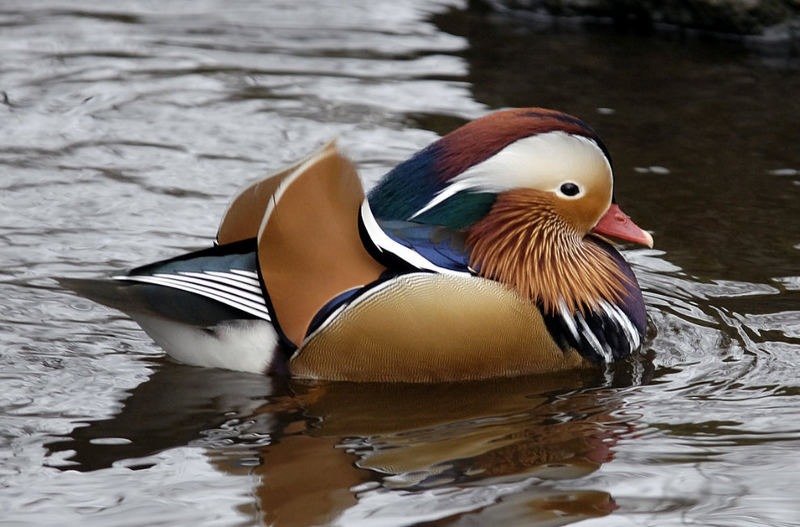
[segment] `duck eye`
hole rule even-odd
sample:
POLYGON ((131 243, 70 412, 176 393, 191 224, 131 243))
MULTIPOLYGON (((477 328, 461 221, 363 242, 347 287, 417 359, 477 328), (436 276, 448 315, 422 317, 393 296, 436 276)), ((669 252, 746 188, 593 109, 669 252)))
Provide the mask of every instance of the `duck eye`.
POLYGON ((580 188, 576 183, 568 182, 561 185, 559 190, 563 194, 571 197, 576 195, 580 192, 580 188))

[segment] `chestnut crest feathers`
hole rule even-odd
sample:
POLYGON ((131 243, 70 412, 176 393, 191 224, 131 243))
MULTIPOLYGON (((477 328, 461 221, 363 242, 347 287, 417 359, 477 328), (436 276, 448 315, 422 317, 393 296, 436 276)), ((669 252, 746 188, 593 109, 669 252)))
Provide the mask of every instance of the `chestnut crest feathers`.
POLYGON ((547 190, 557 190, 563 182, 556 179, 570 171, 585 172, 578 165, 594 165, 589 172, 601 174, 607 172, 610 188, 611 164, 607 149, 593 131, 577 118, 560 112, 538 108, 527 108, 497 112, 470 122, 441 138, 389 172, 368 195, 375 217, 387 220, 411 220, 422 223, 443 225, 459 229, 471 226, 487 214, 499 193, 517 188, 541 188, 543 177, 555 178, 547 190))
POLYGON ((466 231, 470 265, 480 275, 513 287, 522 296, 540 304, 550 314, 566 304, 570 313, 595 309, 601 301, 619 302, 629 281, 609 255, 584 239, 612 204, 613 172, 607 149, 592 130, 575 117, 549 110, 531 108, 498 112, 469 123, 444 137, 389 173, 370 195, 370 204, 377 218, 443 225, 466 231))

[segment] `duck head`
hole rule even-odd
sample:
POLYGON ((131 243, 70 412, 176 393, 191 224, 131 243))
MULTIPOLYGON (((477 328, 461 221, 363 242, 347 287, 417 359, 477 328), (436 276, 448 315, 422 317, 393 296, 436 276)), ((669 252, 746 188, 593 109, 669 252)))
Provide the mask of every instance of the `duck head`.
POLYGON ((619 264, 619 260, 596 235, 605 235, 652 246, 652 237, 633 223, 614 202, 612 164, 606 147, 593 131, 579 119, 560 112, 537 108, 501 111, 471 122, 440 139, 388 173, 369 195, 370 206, 376 217, 385 220, 403 220, 444 226, 465 231, 471 266, 482 276, 510 285, 521 295, 539 303, 545 313, 595 311, 602 301, 618 303, 630 288, 632 277, 619 264))

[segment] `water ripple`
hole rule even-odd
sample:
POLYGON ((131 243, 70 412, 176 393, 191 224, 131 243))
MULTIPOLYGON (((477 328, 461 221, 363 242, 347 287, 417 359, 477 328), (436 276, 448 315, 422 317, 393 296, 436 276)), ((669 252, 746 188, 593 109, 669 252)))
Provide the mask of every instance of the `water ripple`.
POLYGON ((0 485, 6 523, 125 525, 150 521, 168 524, 255 524, 294 518, 308 524, 562 524, 582 520, 587 525, 791 525, 798 518, 797 474, 800 326, 798 292, 796 222, 796 149, 786 147, 797 112, 794 77, 727 51, 681 42, 654 43, 633 35, 539 34, 497 26, 488 18, 462 18, 459 1, 425 2, 162 2, 157 13, 147 0, 112 7, 98 0, 72 2, 7 0, 0 8, 0 81, 0 239, 4 248, 0 280, 0 485), (173 365, 130 319, 61 290, 54 276, 98 277, 210 244, 218 219, 235 190, 336 137, 360 166, 365 185, 439 135, 493 108, 535 104, 555 106, 580 115, 595 125, 614 152, 618 195, 637 222, 656 228, 657 249, 626 249, 644 291, 650 322, 643 351, 599 374, 420 387, 282 384, 274 379, 173 365))

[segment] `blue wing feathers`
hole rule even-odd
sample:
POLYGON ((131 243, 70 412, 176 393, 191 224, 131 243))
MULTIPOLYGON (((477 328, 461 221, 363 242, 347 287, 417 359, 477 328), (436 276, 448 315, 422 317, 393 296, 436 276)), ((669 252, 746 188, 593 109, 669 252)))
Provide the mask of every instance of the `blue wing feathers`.
POLYGON ((186 254, 173 258, 153 263, 133 269, 128 274, 132 276, 154 275, 159 273, 172 274, 187 272, 226 272, 234 269, 244 271, 257 272, 256 245, 256 239, 249 239, 227 245, 217 246, 207 249, 186 254))
POLYGON ((386 221, 378 220, 380 227, 395 242, 414 251, 432 263, 439 267, 455 271, 469 272, 469 252, 465 245, 463 232, 445 227, 434 225, 426 225, 413 222, 397 221, 386 221))
POLYGON ((408 218, 425 205, 445 184, 434 176, 437 172, 437 160, 440 156, 440 145, 438 141, 417 153, 409 159, 398 165, 385 176, 372 190, 369 194, 369 200, 376 217, 400 220, 408 218), (414 188, 414 193, 408 190, 414 188))
MULTIPOLYGON (((232 307, 248 315, 267 320, 272 320, 259 277, 255 238, 187 254, 134 269, 126 275, 114 277, 117 279, 164 287, 196 294, 232 307)), ((186 309, 191 309, 191 305, 187 305, 186 309)))

